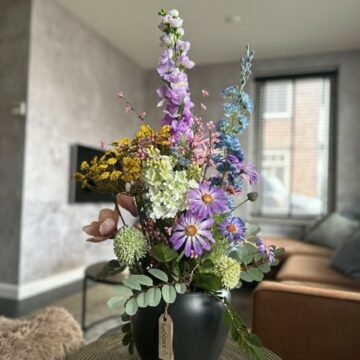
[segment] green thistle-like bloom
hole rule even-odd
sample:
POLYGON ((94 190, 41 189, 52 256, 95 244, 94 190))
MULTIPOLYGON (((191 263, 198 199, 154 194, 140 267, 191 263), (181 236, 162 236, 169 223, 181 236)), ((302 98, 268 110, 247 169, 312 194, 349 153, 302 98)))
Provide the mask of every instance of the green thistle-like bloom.
POLYGON ((240 279, 240 275, 241 269, 240 264, 236 260, 224 255, 212 258, 214 265, 214 271, 215 275, 220 276, 222 280, 222 284, 225 288, 230 289, 235 288, 238 283, 240 279))
POLYGON ((145 256, 147 252, 147 243, 145 238, 141 231, 135 228, 124 227, 119 230, 114 240, 114 251, 120 263, 122 263, 130 266, 135 264, 139 260, 145 256))

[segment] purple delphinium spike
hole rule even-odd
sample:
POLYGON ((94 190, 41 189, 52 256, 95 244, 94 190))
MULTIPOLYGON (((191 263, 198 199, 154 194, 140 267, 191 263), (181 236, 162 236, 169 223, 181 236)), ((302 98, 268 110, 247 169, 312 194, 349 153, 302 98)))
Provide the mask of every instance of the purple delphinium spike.
POLYGON ((183 140, 191 141, 193 138, 193 133, 191 128, 193 124, 193 116, 190 109, 195 105, 191 101, 189 90, 188 79, 185 70, 190 69, 195 65, 189 58, 187 54, 190 48, 190 43, 180 39, 183 37, 182 20, 179 16, 177 11, 171 9, 169 12, 162 14, 162 20, 159 27, 163 33, 160 38, 160 45, 165 48, 160 58, 157 70, 159 75, 164 80, 165 85, 159 88, 157 92, 159 99, 158 106, 164 106, 164 116, 161 121, 161 125, 171 125, 171 143, 178 144, 183 140))

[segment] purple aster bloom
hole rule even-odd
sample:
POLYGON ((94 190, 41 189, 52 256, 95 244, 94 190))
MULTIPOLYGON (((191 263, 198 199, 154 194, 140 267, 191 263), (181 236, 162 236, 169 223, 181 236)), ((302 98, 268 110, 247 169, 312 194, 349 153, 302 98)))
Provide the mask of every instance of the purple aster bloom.
POLYGON ((250 163, 251 164, 245 165, 244 164, 242 168, 243 174, 245 174, 248 178, 249 184, 252 185, 257 183, 259 175, 254 165, 250 163))
POLYGON ((189 213, 186 213, 181 216, 177 224, 173 227, 173 232, 170 238, 170 241, 174 249, 177 250, 181 248, 185 243, 185 256, 190 257, 193 251, 198 255, 202 255, 203 250, 211 250, 210 242, 214 242, 210 229, 213 223, 213 219, 206 219, 202 220, 193 215, 189 213))
POLYGON ((240 241, 244 240, 245 234, 245 225, 241 218, 237 217, 227 217, 218 227, 221 232, 230 242, 234 242, 240 240, 240 241))
POLYGON ((195 215, 201 218, 206 218, 215 214, 219 214, 223 212, 227 209, 227 198, 225 192, 221 189, 210 185, 205 183, 201 183, 198 188, 193 189, 188 192, 187 201, 188 205, 188 209, 195 215))

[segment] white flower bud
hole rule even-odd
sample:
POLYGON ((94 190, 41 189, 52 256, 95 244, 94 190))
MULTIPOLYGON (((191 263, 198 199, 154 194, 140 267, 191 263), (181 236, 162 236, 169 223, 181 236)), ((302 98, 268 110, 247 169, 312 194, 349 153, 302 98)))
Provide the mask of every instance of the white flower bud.
POLYGON ((176 31, 176 34, 180 37, 182 37, 184 34, 184 30, 182 28, 178 28, 176 31))
POLYGON ((177 18, 175 17, 179 17, 179 11, 175 9, 173 9, 168 12, 171 16, 177 18))

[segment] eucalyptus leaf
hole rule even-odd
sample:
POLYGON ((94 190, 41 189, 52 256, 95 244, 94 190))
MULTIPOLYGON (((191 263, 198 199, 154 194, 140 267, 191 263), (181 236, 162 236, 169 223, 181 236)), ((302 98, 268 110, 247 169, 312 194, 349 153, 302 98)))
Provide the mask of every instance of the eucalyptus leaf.
POLYGON ((153 281, 149 276, 143 275, 132 275, 132 279, 133 277, 139 284, 144 285, 149 287, 153 286, 153 281))
POLYGON ((248 271, 244 271, 240 272, 240 278, 245 281, 248 282, 252 282, 253 280, 251 276, 246 272, 248 271))
POLYGON ((126 333, 123 338, 122 340, 122 344, 125 346, 129 345, 132 341, 132 334, 130 333, 126 333))
POLYGON ((125 309, 126 313, 131 316, 135 315, 138 309, 138 305, 136 299, 134 298, 132 298, 126 302, 125 309))
POLYGON ((127 300, 127 298, 122 296, 113 296, 115 297, 111 297, 107 302, 107 304, 109 308, 112 308, 123 305, 127 300))
POLYGON ((137 301, 138 306, 142 308, 144 308, 148 306, 149 305, 148 303, 148 299, 145 295, 145 293, 140 293, 137 297, 136 299, 137 301))
POLYGON ((250 268, 248 268, 247 272, 248 274, 252 279, 256 281, 262 281, 264 276, 263 273, 256 268, 254 267, 250 268))
POLYGON ((165 302, 170 304, 173 303, 176 299, 176 292, 175 288, 171 285, 169 285, 165 284, 162 288, 162 296, 165 302))
POLYGON ((133 294, 133 292, 128 287, 121 285, 120 285, 115 288, 116 293, 120 295, 118 296, 122 296, 128 298, 132 296, 133 294))
POLYGON ((180 294, 184 294, 186 292, 187 288, 185 284, 183 283, 176 283, 175 286, 175 290, 180 294))
POLYGON ((123 333, 127 333, 131 331, 131 326, 129 321, 128 323, 124 324, 121 328, 121 329, 123 333))
POLYGON ((271 269, 270 265, 268 263, 264 263, 257 266, 257 267, 260 271, 264 273, 268 273, 271 269))
POLYGON ((164 282, 168 282, 168 275, 163 271, 159 269, 153 268, 152 268, 148 270, 149 273, 156 278, 164 282))
POLYGON ((156 307, 160 303, 161 299, 161 290, 158 288, 150 288, 145 294, 147 303, 152 307, 156 307))
POLYGON ((264 255, 260 253, 256 253, 254 257, 255 262, 257 263, 263 259, 264 257, 264 255))
POLYGON ((137 290, 141 290, 141 287, 139 281, 135 275, 132 275, 127 278, 123 280, 122 279, 122 283, 126 286, 131 289, 137 290))

